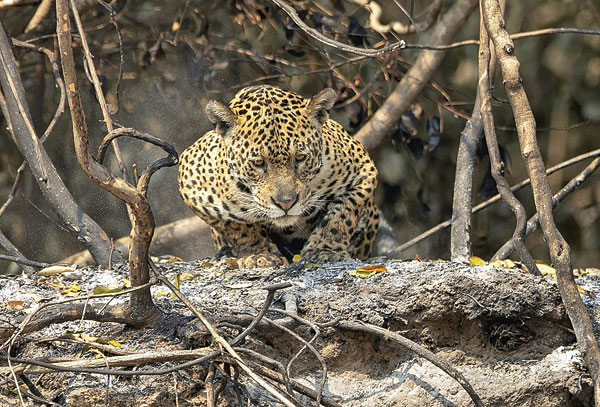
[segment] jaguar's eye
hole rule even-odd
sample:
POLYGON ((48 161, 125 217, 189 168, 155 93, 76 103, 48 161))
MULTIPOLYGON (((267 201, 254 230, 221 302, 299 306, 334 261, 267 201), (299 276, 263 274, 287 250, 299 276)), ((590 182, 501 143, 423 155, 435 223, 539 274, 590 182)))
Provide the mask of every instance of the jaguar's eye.
POLYGON ((265 167, 265 161, 262 159, 253 159, 255 160, 251 160, 252 165, 257 168, 262 169, 265 167))
POLYGON ((307 156, 306 154, 301 153, 297 153, 295 157, 296 162, 302 162, 306 160, 307 156))

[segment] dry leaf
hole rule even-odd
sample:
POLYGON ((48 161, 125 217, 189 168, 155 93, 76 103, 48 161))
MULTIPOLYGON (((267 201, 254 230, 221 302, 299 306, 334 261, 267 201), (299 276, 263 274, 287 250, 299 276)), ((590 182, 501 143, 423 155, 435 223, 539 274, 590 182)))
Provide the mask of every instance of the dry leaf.
POLYGON ((38 273, 38 275, 44 277, 51 276, 63 273, 73 272, 76 271, 76 268, 72 266, 54 265, 55 266, 51 266, 41 269, 38 273))
POLYGON ((123 291, 120 287, 114 288, 110 288, 106 286, 100 285, 101 286, 96 286, 93 290, 93 294, 95 295, 100 294, 113 293, 117 293, 123 291))
POLYGON ((380 264, 381 265, 374 265, 362 267, 355 270, 352 270, 348 271, 349 274, 358 277, 365 278, 369 277, 374 274, 381 272, 387 271, 387 269, 384 265, 380 264))
POLYGON ((486 262, 482 259, 481 258, 476 256, 473 256, 469 258, 469 264, 477 266, 482 265, 486 265, 486 262))
POLYGON ((6 308, 10 310, 20 311, 23 310, 25 301, 19 301, 15 300, 13 301, 8 301, 7 304, 6 308))

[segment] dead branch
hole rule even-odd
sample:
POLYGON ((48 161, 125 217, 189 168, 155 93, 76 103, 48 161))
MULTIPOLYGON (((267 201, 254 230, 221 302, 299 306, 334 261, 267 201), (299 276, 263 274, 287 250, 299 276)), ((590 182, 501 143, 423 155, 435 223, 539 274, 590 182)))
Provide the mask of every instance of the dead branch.
MULTIPOLYGON (((70 21, 67 0, 58 0, 56 4, 57 8, 57 32, 64 78, 67 84, 69 105, 72 119, 74 140, 77 158, 84 172, 101 187, 127 203, 131 216, 132 225, 129 252, 130 278, 133 286, 145 285, 149 280, 148 252, 150 243, 154 230, 154 221, 150 207, 145 195, 147 183, 152 173, 145 174, 143 183, 135 187, 122 178, 116 177, 92 157, 88 148, 88 132, 80 96, 72 49, 72 41, 70 33, 70 21)), ((138 318, 146 324, 151 324, 161 318, 161 314, 153 303, 149 287, 131 293, 129 306, 133 320, 138 318)), ((152 172, 163 166, 173 165, 177 163, 177 155, 171 147, 168 157, 157 161, 152 167, 152 172)), ((81 26, 76 7, 71 7, 82 38, 82 43, 85 43, 85 36, 81 26)), ((91 58, 87 52, 89 68, 93 71, 91 58)), ((111 122, 108 114, 105 118, 108 127, 111 122)))
MULTIPOLYGON (((472 255, 471 233, 473 176, 475 171, 476 155, 477 148, 483 134, 483 126, 480 109, 481 105, 481 94, 478 87, 471 116, 461 134, 457 155, 453 197, 452 220, 450 243, 451 260, 456 261, 467 261, 472 255)), ((490 86, 493 87, 496 59, 495 52, 490 52, 489 74, 490 86)), ((480 18, 480 30, 484 29, 482 20, 480 18)))
POLYGON ((33 31, 40 25, 43 20, 45 20, 52 9, 53 4, 53 0, 42 0, 36 11, 23 32, 28 33, 33 31))
MULTIPOLYGON (((266 381, 249 368, 245 362, 233 348, 231 344, 222 337, 212 323, 199 311, 191 303, 169 280, 158 273, 157 277, 164 284, 190 309, 209 331, 216 342, 227 351, 227 352, 235 361, 243 371, 268 392, 288 407, 296 407, 294 402, 287 397, 279 390, 266 381)), ((276 285, 272 290, 279 289, 280 285, 276 285)))
MULTIPOLYGON (((365 125, 354 135, 367 149, 371 149, 378 145, 391 129, 399 118, 420 93, 441 62, 445 54, 444 52, 425 50, 419 54, 414 64, 401 80, 393 91, 365 125)), ((447 44, 461 28, 477 4, 475 0, 459 0, 453 4, 446 14, 442 17, 433 30, 430 40, 433 45, 447 44)))
POLYGON ((458 382, 469 395, 476 406, 483 406, 479 397, 472 387, 463 375, 446 362, 427 349, 403 336, 389 330, 373 325, 361 322, 341 321, 335 327, 342 329, 366 332, 390 340, 399 344, 415 354, 427 360, 442 370, 451 377, 458 382))
POLYGON ((519 62, 515 54, 514 45, 504 28, 504 23, 497 0, 482 0, 481 5, 485 26, 498 55, 506 92, 513 110, 522 156, 531 180, 535 204, 539 214, 541 227, 548 246, 552 263, 556 270, 559 289, 566 310, 575 331, 579 349, 593 379, 595 404, 600 406, 600 350, 594 334, 592 322, 573 279, 570 247, 556 227, 552 214, 552 196, 548 180, 545 174, 545 168, 536 138, 536 123, 525 92, 519 72, 519 62))
MULTIPOLYGON (((103 367, 108 366, 112 368, 119 367, 137 366, 146 364, 168 362, 173 362, 198 359, 211 354, 210 348, 200 348, 202 349, 184 350, 177 350, 141 353, 103 358, 104 359, 78 360, 57 362, 53 363, 27 359, 17 358, 10 358, 15 363, 23 364, 20 366, 15 366, 14 369, 17 374, 44 374, 64 372, 83 373, 93 373, 128 376, 156 374, 154 375, 165 374, 163 370, 147 371, 136 370, 132 371, 117 370, 111 369, 111 373, 104 373, 103 367)), ((0 367, 0 374, 8 373, 8 367, 0 367)))
POLYGON ((276 5, 284 11, 301 30, 318 41, 327 45, 343 51, 370 57, 376 57, 402 49, 406 43, 402 40, 380 49, 366 49, 353 46, 336 41, 324 35, 317 30, 306 25, 298 15, 295 9, 282 0, 270 0, 276 5))
MULTIPOLYGON (((214 253, 214 248, 210 236, 210 227, 196 216, 193 216, 166 224, 156 228, 149 250, 155 255, 166 254, 170 253, 181 256, 181 247, 193 238, 198 242, 195 246, 195 251, 199 258, 206 257, 214 253)), ((93 260, 87 250, 74 254, 60 261, 60 263, 73 264, 81 266, 87 266, 93 264, 93 260)), ((122 252, 128 252, 129 236, 123 236, 114 242, 116 249, 122 252)))
MULTIPOLYGON (((23 86, 20 78, 17 66, 6 31, 2 29, 0 35, 0 54, 2 65, 0 73, 0 79, 8 110, 4 115, 11 121, 11 127, 14 131, 14 141, 25 158, 44 197, 65 226, 74 235, 85 245, 99 264, 107 265, 111 254, 110 240, 106 233, 86 214, 80 209, 62 181, 46 152, 37 137, 31 120, 23 86)), ((119 262, 123 259, 118 252, 112 255, 114 261, 119 262)))
MULTIPOLYGON (((552 209, 556 208, 569 194, 575 190, 600 167, 600 158, 596 158, 582 171, 572 179, 558 192, 552 197, 552 209)), ((511 254, 514 249, 514 243, 512 239, 507 242, 494 254, 493 259, 506 259, 511 254)), ((535 213, 527 222, 526 237, 535 231, 536 231, 539 225, 539 213, 535 213)))
MULTIPOLYGON (((256 363, 250 362, 252 367, 260 374, 280 383, 285 384, 282 375, 264 366, 260 365, 256 363)), ((302 384, 293 379, 290 379, 290 384, 293 389, 299 393, 314 399, 317 397, 317 392, 309 387, 302 384)), ((321 404, 326 407, 341 407, 341 404, 329 397, 323 396, 321 400, 321 404)))
MULTIPOLYGON (((449 219, 431 228, 412 239, 394 249, 393 253, 399 254, 405 250, 417 244, 423 240, 446 228, 452 224, 452 219, 449 219)), ((587 159, 600 156, 600 149, 589 152, 572 158, 547 169, 546 171, 546 175, 550 175, 555 172, 580 162, 587 159)), ((499 193, 472 208, 472 214, 475 214, 501 200, 500 194, 499 193)), ((526 177, 526 179, 514 185, 510 188, 511 192, 515 192, 530 184, 530 179, 526 177)))
POLYGON ((0 246, 10 254, 13 250, 11 246, 16 250, 16 254, 12 255, 0 255, 0 260, 15 262, 15 263, 30 267, 32 271, 35 268, 43 268, 47 267, 51 265, 51 263, 44 263, 32 261, 27 259, 20 253, 16 247, 12 246, 12 244, 0 231, 0 246))
MULTIPOLYGON (((82 319, 82 315, 87 312, 88 301, 103 298, 108 298, 112 299, 118 296, 129 294, 138 290, 142 290, 155 284, 157 280, 151 280, 147 284, 118 292, 119 293, 92 294, 85 296, 70 298, 43 303, 30 313, 21 321, 17 327, 9 323, 0 324, 0 338, 9 338, 4 344, 0 346, 0 351, 15 340, 20 334, 34 332, 46 327, 53 323, 58 323, 82 319), (55 307, 59 314, 63 314, 62 317, 55 315, 54 310, 46 311, 48 307, 55 307), (86 301, 80 307, 71 305, 70 302, 86 301), (69 304, 67 307, 59 307, 65 304, 69 304), (72 309, 75 311, 68 311, 72 309)), ((126 318, 123 313, 122 307, 115 308, 115 312, 103 315, 107 305, 91 310, 89 315, 92 320, 96 317, 101 321, 106 318, 126 318)), ((136 321, 132 320, 124 323, 132 324, 136 321)))
POLYGON ((488 34, 481 23, 480 37, 479 66, 479 80, 478 87, 481 98, 481 119, 483 124, 486 143, 490 160, 491 173, 503 201, 508 205, 515 216, 516 220, 516 225, 513 234, 513 239, 521 260, 530 272, 535 275, 541 275, 532 256, 527 249, 525 245, 525 235, 527 219, 525 209, 521 203, 510 190, 510 187, 504 176, 505 165, 500 156, 500 151, 495 131, 491 102, 490 69, 491 55, 488 34))
MULTIPOLYGON (((517 40, 539 36, 557 34, 570 34, 593 35, 600 35, 600 30, 583 29, 570 27, 560 27, 556 28, 550 28, 511 34, 510 37, 513 40, 517 40)), ((472 46, 479 45, 479 41, 474 39, 470 40, 466 40, 446 45, 437 45, 411 44, 406 44, 404 49, 418 49, 437 50, 439 51, 446 50, 468 46, 472 46)))

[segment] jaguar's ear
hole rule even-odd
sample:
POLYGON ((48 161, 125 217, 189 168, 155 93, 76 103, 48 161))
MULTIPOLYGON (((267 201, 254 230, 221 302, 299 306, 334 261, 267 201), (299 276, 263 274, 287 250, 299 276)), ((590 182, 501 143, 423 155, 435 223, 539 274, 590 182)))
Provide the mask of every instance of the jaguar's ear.
POLYGON ((230 109, 219 102, 214 100, 209 102, 208 103, 205 110, 208 117, 215 127, 215 131, 223 137, 225 137, 229 132, 236 124, 236 116, 230 109))
POLYGON ((309 115, 322 125, 327 121, 329 117, 328 112, 333 106, 337 98, 336 93, 332 88, 326 88, 313 97, 312 97, 308 106, 308 111, 309 115))

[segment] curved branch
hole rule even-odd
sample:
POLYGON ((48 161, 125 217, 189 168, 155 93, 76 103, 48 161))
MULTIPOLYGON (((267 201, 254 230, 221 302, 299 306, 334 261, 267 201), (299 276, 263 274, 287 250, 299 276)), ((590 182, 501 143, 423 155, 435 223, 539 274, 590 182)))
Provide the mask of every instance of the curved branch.
MULTIPOLYGON (((577 176, 572 179, 558 192, 552 197, 552 209, 556 208, 569 194, 575 190, 600 167, 600 158, 596 158, 582 171, 577 176)), ((514 249, 514 243, 512 239, 507 242, 494 254, 493 259, 506 259, 511 254, 514 249)), ((539 213, 535 213, 527 222, 526 237, 535 231, 536 231, 539 225, 539 213)))
POLYGON ((395 342, 406 348, 411 352, 427 360, 442 370, 451 377, 458 382, 461 387, 467 392, 476 406, 480 407, 484 406, 479 397, 465 377, 448 363, 437 356, 431 351, 395 332, 370 324, 345 321, 339 321, 336 326, 338 328, 365 332, 376 335, 395 342))
POLYGON ((349 45, 333 40, 319 32, 319 31, 306 25, 298 15, 295 9, 282 0, 270 0, 276 5, 284 11, 300 29, 310 36, 323 43, 339 50, 370 57, 376 57, 402 49, 405 45, 405 41, 401 40, 391 45, 378 49, 365 49, 349 45))
POLYGON ((491 102, 490 69, 491 53, 488 34, 482 23, 481 25, 480 35, 479 62, 479 80, 478 89, 481 100, 481 117, 490 161, 491 173, 503 201, 508 205, 515 216, 516 220, 516 225, 513 234, 513 239, 521 260, 525 265, 530 273, 540 276, 541 275, 532 256, 527 249, 525 245, 525 235, 527 218, 525 209, 521 203, 510 190, 510 187, 504 176, 504 163, 501 157, 498 143, 495 131, 491 102))
MULTIPOLYGON (((104 189, 127 203, 131 218, 132 225, 129 252, 130 276, 131 282, 134 287, 146 284, 149 280, 148 252, 150 243, 154 230, 154 219, 148 202, 143 192, 139 190, 122 178, 114 176, 108 169, 96 161, 89 152, 88 139, 88 130, 80 95, 72 48, 68 0, 56 0, 57 32, 64 78, 67 85, 76 155, 79 163, 86 175, 104 189)), ((133 319, 145 320, 146 324, 151 324, 161 318, 160 311, 154 306, 149 287, 145 289, 137 291, 131 293, 129 306, 133 319)), ((82 38, 82 43, 86 43, 76 7, 71 7, 82 38)), ((88 64, 93 78, 95 73, 89 52, 86 47, 86 54, 88 58, 88 64)), ((105 116, 106 124, 112 131, 110 116, 105 116)))

